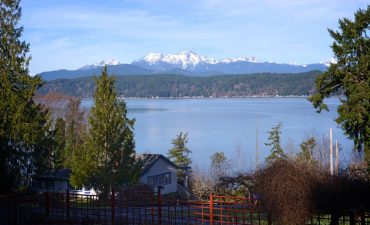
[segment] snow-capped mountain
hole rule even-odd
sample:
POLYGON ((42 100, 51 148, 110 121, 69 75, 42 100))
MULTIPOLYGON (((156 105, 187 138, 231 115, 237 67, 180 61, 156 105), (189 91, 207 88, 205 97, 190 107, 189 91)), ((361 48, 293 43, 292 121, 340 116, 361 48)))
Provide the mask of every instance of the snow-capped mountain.
POLYGON ((113 65, 117 65, 121 64, 118 60, 114 59, 106 59, 108 60, 103 60, 97 63, 95 63, 91 65, 86 65, 78 69, 79 70, 84 70, 93 69, 105 66, 106 65, 110 66, 113 65))
POLYGON ((192 51, 184 51, 179 53, 175 54, 150 53, 142 58, 138 60, 133 61, 132 64, 142 66, 148 68, 154 68, 158 70, 166 70, 170 69, 179 68, 185 70, 196 70, 198 66, 207 64, 212 65, 222 63, 226 64, 230 63, 241 62, 250 62, 255 63, 259 62, 255 56, 250 57, 228 58, 220 60, 216 60, 216 59, 205 56, 199 55, 192 51))
POLYGON ((336 64, 337 62, 335 58, 331 58, 325 61, 321 61, 320 64, 322 64, 328 67, 332 64, 336 64))
POLYGON ((219 60, 205 56, 199 55, 191 51, 184 51, 176 54, 169 54, 151 53, 138 60, 133 61, 132 64, 142 67, 149 70, 153 70, 159 72, 171 71, 178 69, 186 70, 199 75, 210 74, 232 74, 255 73, 269 72, 274 73, 293 73, 306 72, 312 70, 319 70, 323 71, 327 69, 327 64, 322 64, 318 63, 314 64, 302 64, 284 63, 262 62, 253 56, 249 57, 227 58, 219 60))
POLYGON ((133 64, 146 67, 153 67, 159 70, 164 70, 173 69, 177 68, 185 70, 190 70, 194 69, 197 65, 206 63, 210 64, 217 63, 214 59, 199 55, 194 52, 190 51, 185 51, 175 54, 150 53, 142 58, 131 63, 133 64))
POLYGON ((250 56, 252 57, 246 57, 230 58, 226 58, 218 62, 226 63, 243 62, 259 63, 259 60, 254 56, 250 56))
POLYGON ((211 59, 207 57, 198 55, 195 53, 191 51, 184 51, 177 54, 169 54, 151 53, 147 54, 149 55, 144 56, 142 60, 147 62, 150 64, 155 64, 159 62, 164 62, 181 66, 182 69, 187 69, 195 66, 200 63, 212 63, 213 59, 211 59))
POLYGON ((219 60, 205 56, 199 55, 191 51, 184 51, 176 54, 172 54, 150 53, 138 60, 133 61, 131 64, 122 64, 118 61, 113 59, 109 60, 104 60, 98 63, 84 66, 76 70, 64 70, 45 72, 40 74, 45 80, 64 79, 68 79, 99 74, 104 65, 108 65, 108 72, 117 75, 142 75, 165 74, 178 74, 188 76, 200 76, 238 74, 265 73, 300 73, 315 70, 326 71, 330 63, 336 63, 334 59, 318 63, 310 64, 279 63, 273 62, 264 62, 260 61, 254 56, 249 57, 227 58, 219 60))

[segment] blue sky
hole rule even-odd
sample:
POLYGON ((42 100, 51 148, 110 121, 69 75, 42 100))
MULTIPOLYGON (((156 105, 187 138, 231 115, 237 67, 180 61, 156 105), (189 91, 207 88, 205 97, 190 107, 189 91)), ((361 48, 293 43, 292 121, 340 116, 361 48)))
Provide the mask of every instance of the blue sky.
POLYGON ((367 8, 368 0, 205 0, 138 0, 134 1, 118 0, 22 0, 23 15, 21 23, 24 27, 23 39, 30 43, 32 59, 30 66, 30 74, 59 69, 74 69, 106 59, 116 59, 123 63, 130 63, 134 60, 142 57, 150 52, 173 53, 189 50, 218 59, 229 57, 255 56, 261 61, 270 61, 290 63, 313 63, 330 59, 332 55, 330 47, 332 40, 328 34, 327 28, 337 29, 339 19, 344 17, 353 19, 353 15, 356 10, 367 8))

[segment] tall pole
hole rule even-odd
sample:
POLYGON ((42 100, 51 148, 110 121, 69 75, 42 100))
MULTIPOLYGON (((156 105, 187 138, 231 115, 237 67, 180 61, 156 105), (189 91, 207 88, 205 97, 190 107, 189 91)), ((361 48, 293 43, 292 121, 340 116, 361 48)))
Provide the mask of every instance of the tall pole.
POLYGON ((330 128, 330 174, 333 175, 333 148, 332 133, 332 128, 330 128))
POLYGON ((338 174, 339 170, 339 144, 337 139, 336 141, 336 155, 335 166, 336 174, 338 174))
POLYGON ((258 118, 257 118, 256 133, 256 170, 260 169, 259 168, 259 153, 258 138, 258 118))

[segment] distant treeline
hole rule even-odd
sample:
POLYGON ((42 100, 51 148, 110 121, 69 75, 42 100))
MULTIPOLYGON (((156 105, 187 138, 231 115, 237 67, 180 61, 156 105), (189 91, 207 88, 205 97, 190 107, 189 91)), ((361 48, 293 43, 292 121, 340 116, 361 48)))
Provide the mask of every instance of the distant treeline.
MULTIPOLYGON (((308 73, 288 74, 265 73, 255 74, 231 75, 223 75, 203 77, 198 77, 178 75, 132 75, 116 76, 116 85, 119 96, 128 97, 201 97, 236 97, 259 96, 286 96, 293 95, 298 96, 311 94, 315 91, 314 86, 315 78, 323 72, 317 71, 306 72, 308 73)), ((44 86, 38 91, 38 94, 46 94, 50 92, 57 92, 72 96, 83 97, 92 97, 94 89, 94 81, 93 77, 85 77, 83 78, 54 80, 46 82, 44 86)))

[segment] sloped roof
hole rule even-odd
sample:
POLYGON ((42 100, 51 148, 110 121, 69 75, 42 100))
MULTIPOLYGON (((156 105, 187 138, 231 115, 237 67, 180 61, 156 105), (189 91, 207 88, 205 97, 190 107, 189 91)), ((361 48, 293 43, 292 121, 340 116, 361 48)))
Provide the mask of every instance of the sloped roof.
MULTIPOLYGON (((141 174, 145 174, 159 159, 163 159, 166 162, 173 167, 177 169, 181 169, 177 165, 161 154, 143 154, 139 157, 143 164, 141 170, 141 174)), ((67 168, 62 168, 64 169, 58 169, 42 175, 40 176, 34 177, 35 179, 39 179, 46 180, 44 179, 51 180, 69 180, 70 175, 71 173, 71 169, 67 168)))
POLYGON ((177 169, 179 167, 167 158, 164 156, 160 154, 143 154, 141 155, 140 156, 140 160, 141 158, 143 164, 141 174, 145 174, 159 159, 163 159, 166 162, 172 166, 177 169))
POLYGON ((64 168, 62 169, 54 170, 48 173, 46 173, 42 175, 34 177, 34 179, 49 180, 56 180, 67 181, 69 179, 71 172, 72 171, 68 168, 64 168))

